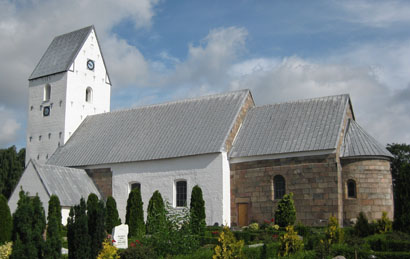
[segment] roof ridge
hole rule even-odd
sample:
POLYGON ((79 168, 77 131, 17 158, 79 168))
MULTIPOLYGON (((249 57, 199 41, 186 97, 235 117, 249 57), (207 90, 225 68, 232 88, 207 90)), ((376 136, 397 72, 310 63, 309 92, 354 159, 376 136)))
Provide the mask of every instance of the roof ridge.
POLYGON ((101 116, 115 113, 132 111, 154 107, 158 107, 173 104, 192 102, 201 100, 205 100, 209 99, 218 98, 218 97, 231 95, 237 93, 242 93, 240 92, 246 93, 250 93, 250 89, 241 89, 243 90, 239 90, 222 93, 217 94, 213 94, 197 97, 188 98, 180 100, 171 101, 162 103, 155 104, 151 104, 137 107, 130 108, 117 110, 104 113, 86 116, 89 117, 101 116))
POLYGON ((327 96, 318 97, 303 99, 299 99, 287 101, 270 104, 260 105, 262 106, 257 106, 253 107, 253 109, 271 107, 276 105, 289 104, 300 103, 304 103, 309 101, 313 101, 323 99, 323 100, 328 98, 339 97, 347 96, 350 100, 350 95, 346 93, 346 94, 333 95, 327 96))

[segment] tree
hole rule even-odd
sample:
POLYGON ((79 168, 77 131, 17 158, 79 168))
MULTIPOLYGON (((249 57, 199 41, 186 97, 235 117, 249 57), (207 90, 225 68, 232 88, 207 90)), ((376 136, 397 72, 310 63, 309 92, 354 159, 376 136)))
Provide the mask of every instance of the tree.
POLYGON ((112 233, 112 229, 116 226, 120 225, 121 224, 121 220, 119 217, 119 216, 115 199, 111 196, 110 195, 107 199, 106 206, 107 217, 106 218, 106 225, 105 223, 107 233, 112 233))
POLYGON ((25 149, 23 148, 18 153, 15 146, 12 146, 7 149, 0 149, 0 193, 4 195, 8 199, 9 199, 23 172, 25 167, 25 149))
POLYGON ((37 258, 43 258, 43 255, 45 243, 44 241, 43 234, 45 230, 46 224, 45 213, 40 199, 37 194, 31 201, 32 201, 33 212, 32 217, 32 223, 33 237, 34 245, 36 246, 37 250, 37 258))
POLYGON ((104 202, 98 199, 98 195, 92 193, 88 196, 87 205, 88 227, 88 232, 90 237, 91 247, 91 258, 96 258, 102 248, 102 244, 105 238, 105 209, 104 202))
POLYGON ((296 220, 296 210, 294 204, 293 197, 293 193, 288 193, 290 194, 285 194, 281 200, 279 201, 278 206, 275 212, 275 223, 282 227, 285 227, 289 225, 293 225, 296 220))
POLYGON ((147 213, 147 219, 146 226, 147 232, 148 234, 152 234, 163 230, 163 229, 166 225, 166 214, 164 202, 160 193, 157 189, 153 194, 149 202, 147 213))
POLYGON ((86 206, 85 202, 82 197, 79 205, 76 205, 70 209, 70 214, 67 223, 67 235, 69 255, 69 259, 89 259, 91 250, 90 247, 90 239, 88 231, 88 219, 86 213, 86 206))
POLYGON ((195 185, 192 190, 191 196, 190 209, 190 222, 192 230, 193 233, 199 235, 203 235, 205 230, 206 225, 205 202, 202 193, 202 189, 197 185, 195 185))
POLYGON ((393 225, 395 229, 410 233, 410 188, 409 190, 410 182, 410 145, 404 144, 393 144, 387 144, 387 148, 393 155, 393 159, 391 163, 393 185, 394 197, 394 221, 393 225))
POLYGON ((128 236, 131 237, 135 237, 139 238, 143 236, 145 233, 145 227, 143 209, 143 204, 141 194, 139 188, 134 188, 130 193, 127 201, 126 214, 126 222, 129 226, 129 232, 128 236))
POLYGON ((0 245, 6 242, 11 240, 12 226, 12 219, 9 207, 7 201, 7 199, 3 196, 5 195, 0 194, 0 220, 1 218, 2 222, 0 225, 0 245))
POLYGON ((57 259, 61 258, 61 249, 62 245, 61 238, 61 208, 59 198, 55 195, 51 195, 48 206, 48 213, 47 222, 48 220, 47 229, 47 236, 45 248, 44 253, 44 258, 51 259, 57 259))

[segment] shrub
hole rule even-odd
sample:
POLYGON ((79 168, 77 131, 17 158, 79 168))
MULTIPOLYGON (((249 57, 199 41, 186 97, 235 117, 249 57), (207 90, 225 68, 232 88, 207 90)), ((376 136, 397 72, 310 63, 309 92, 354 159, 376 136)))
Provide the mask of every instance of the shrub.
POLYGON ((146 229, 148 234, 156 233, 156 232, 165 230, 164 229, 166 224, 166 214, 164 202, 160 193, 157 189, 153 194, 149 202, 148 208, 147 211, 147 216, 146 229))
POLYGON ((387 212, 383 212, 382 214, 382 218, 377 221, 377 231, 378 233, 382 233, 391 232, 392 231, 392 227, 393 223, 392 222, 387 216, 387 212))
POLYGON ((202 189, 197 185, 195 185, 192 190, 191 194, 190 211, 190 222, 192 230, 193 233, 197 235, 203 235, 205 230, 206 223, 205 218, 206 220, 205 207, 205 202, 203 198, 202 189))
POLYGON ((286 233, 280 237, 280 241, 279 256, 288 256, 288 255, 296 253, 298 251, 302 250, 304 245, 302 239, 296 234, 298 233, 294 231, 294 227, 290 225, 286 227, 286 233))
POLYGON ((104 202, 98 198, 96 194, 92 193, 88 196, 87 205, 88 228, 88 232, 90 237, 91 258, 96 258, 102 248, 102 244, 106 236, 105 231, 105 209, 104 202))
POLYGON ((349 258, 368 259, 371 254, 372 254, 371 250, 367 247, 366 246, 353 248, 350 246, 346 244, 333 244, 330 249, 330 254, 331 258, 332 258, 338 255, 342 255, 347 258, 349 258))
POLYGON ((249 230, 254 231, 259 230, 259 224, 255 222, 256 223, 251 223, 248 227, 249 230))
POLYGON ((343 241, 343 231, 344 230, 340 229, 338 221, 336 217, 331 216, 329 219, 328 225, 326 230, 325 232, 326 240, 329 244, 330 245, 337 243, 342 243, 343 241))
POLYGON ((67 235, 69 255, 69 259, 89 259, 91 254, 90 243, 91 245, 90 238, 88 231, 88 218, 86 214, 86 206, 85 202, 82 197, 79 205, 76 205, 70 209, 70 213, 67 222, 67 235))
POLYGON ((59 199, 55 194, 50 197, 48 208, 48 215, 47 236, 44 253, 45 258, 50 258, 56 259, 61 258, 61 249, 62 245, 61 238, 61 208, 59 199))
POLYGON ((126 224, 128 224, 129 228, 129 232, 128 236, 131 237, 136 237, 140 238, 141 237, 145 234, 145 227, 143 209, 143 204, 140 191, 139 188, 134 188, 130 193, 127 201, 126 214, 126 224))
POLYGON ((354 226, 355 234, 360 237, 365 237, 371 234, 371 227, 366 216, 363 212, 360 212, 357 219, 357 223, 354 226))
POLYGON ((220 235, 218 241, 218 245, 215 247, 214 252, 213 259, 219 259, 240 258, 244 258, 243 252, 243 248, 244 244, 243 240, 236 241, 236 240, 233 234, 228 227, 224 227, 223 230, 220 235))
POLYGON ((377 258, 382 259, 406 259, 410 258, 410 252, 393 252, 387 251, 389 252, 374 252, 374 254, 377 258))
POLYGON ((6 242, 11 240, 12 228, 12 219, 9 207, 7 201, 7 200, 1 193, 0 195, 0 220, 1 218, 2 222, 0 225, 0 244, 2 244, 6 242))
POLYGON ((103 243, 103 247, 99 254, 98 253, 97 259, 118 259, 121 257, 117 254, 118 250, 115 246, 111 245, 111 241, 106 239, 103 243))
POLYGON ((110 195, 107 199, 106 206, 106 214, 107 212, 106 221, 106 225, 105 223, 107 233, 112 233, 112 229, 116 226, 120 225, 121 224, 121 220, 119 217, 119 216, 115 199, 111 196, 110 195))
POLYGON ((12 252, 12 244, 14 243, 10 242, 8 242, 4 243, 4 244, 0 246, 0 259, 8 259, 12 252))
POLYGON ((277 224, 282 227, 285 227, 289 225, 293 225, 295 223, 296 219, 296 210, 294 204, 293 197, 293 193, 288 193, 290 194, 285 194, 281 200, 279 201, 277 209, 275 212, 275 216, 276 224, 277 224))
POLYGON ((140 245, 135 245, 137 246, 132 246, 124 250, 120 250, 119 254, 121 259, 133 259, 137 258, 142 259, 153 259, 158 258, 158 257, 154 250, 148 246, 140 245))
POLYGON ((35 247, 36 245, 38 258, 42 258, 45 246, 43 235, 44 232, 46 227, 46 223, 45 212, 40 199, 37 194, 31 201, 33 206, 32 222, 33 240, 35 247))

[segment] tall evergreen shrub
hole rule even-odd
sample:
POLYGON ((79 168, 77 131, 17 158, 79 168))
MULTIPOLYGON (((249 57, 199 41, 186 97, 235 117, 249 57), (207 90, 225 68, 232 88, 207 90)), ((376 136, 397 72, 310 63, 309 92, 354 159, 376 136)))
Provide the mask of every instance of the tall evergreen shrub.
POLYGON ((98 195, 92 193, 88 196, 87 205, 88 228, 91 244, 91 258, 96 258, 101 250, 102 248, 102 244, 105 238, 105 206, 103 201, 98 199, 98 195))
POLYGON ((278 206, 275 212, 275 223, 282 227, 285 227, 289 225, 293 225, 295 223, 296 219, 296 211, 293 199, 293 193, 288 193, 290 194, 285 194, 281 200, 279 201, 278 206))
POLYGON ((61 249, 62 245, 61 238, 61 208, 59 198, 55 194, 50 197, 48 208, 48 215, 47 219, 48 221, 47 228, 46 243, 44 253, 44 258, 51 259, 57 259, 61 258, 61 249))
POLYGON ((12 226, 12 219, 9 207, 7 201, 7 199, 3 196, 5 195, 0 194, 0 218, 2 222, 0 225, 0 245, 6 242, 11 240, 12 226))
POLYGON ((190 222, 192 230, 193 233, 199 235, 203 235, 205 230, 206 223, 205 204, 202 193, 202 189, 197 185, 195 185, 192 190, 191 194, 190 211, 190 222))
POLYGON ((46 227, 46 223, 45 212, 40 199, 37 195, 30 201, 32 201, 33 211, 32 220, 33 240, 37 249, 37 258, 43 258, 45 243, 43 236, 46 227))
POLYGON ((153 194, 149 202, 147 213, 147 217, 146 228, 148 234, 152 234, 158 232, 158 231, 162 231, 166 224, 166 212, 164 202, 160 193, 157 189, 153 194))
POLYGON ((90 243, 91 245, 90 238, 88 231, 88 218, 86 214, 86 203, 82 197, 79 204, 71 208, 69 216, 67 223, 67 235, 69 255, 69 259, 89 259, 91 254, 90 243))
POLYGON ((131 237, 138 237, 138 238, 142 237, 145 233, 145 227, 143 209, 143 204, 141 194, 139 188, 134 188, 130 193, 127 201, 126 214, 126 224, 128 224, 129 228, 129 232, 128 236, 131 237))
POLYGON ((115 199, 111 196, 110 195, 107 199, 106 206, 107 217, 106 218, 106 229, 107 233, 112 233, 112 229, 116 226, 120 225, 121 224, 121 220, 119 217, 119 216, 115 199))

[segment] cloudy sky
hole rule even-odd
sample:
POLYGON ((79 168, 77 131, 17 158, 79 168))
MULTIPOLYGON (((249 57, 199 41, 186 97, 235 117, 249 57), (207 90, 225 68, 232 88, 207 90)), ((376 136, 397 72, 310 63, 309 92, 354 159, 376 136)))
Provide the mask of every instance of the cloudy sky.
POLYGON ((257 105, 313 97, 350 93, 357 121, 383 144, 390 143, 410 143, 410 1, 326 1, 254 1, 248 0, 215 1, 125 0, 75 0, 67 1, 45 0, 0 0, 0 149, 14 145, 20 148, 25 146, 25 138, 28 83, 27 79, 51 41, 55 36, 94 24, 97 31, 113 85, 112 92, 112 110, 120 109, 246 88, 251 90, 257 105))

